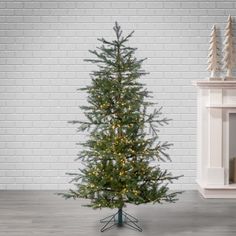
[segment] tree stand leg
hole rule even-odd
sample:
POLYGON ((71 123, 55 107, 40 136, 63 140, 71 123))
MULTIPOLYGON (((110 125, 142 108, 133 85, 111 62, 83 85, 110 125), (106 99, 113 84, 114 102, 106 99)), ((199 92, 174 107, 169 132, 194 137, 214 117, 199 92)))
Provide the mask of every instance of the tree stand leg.
POLYGON ((125 226, 126 225, 132 228, 141 232, 142 231, 141 227, 140 227, 135 223, 138 223, 138 221, 136 218, 122 210, 122 208, 119 208, 117 212, 117 213, 114 214, 104 218, 100 220, 101 223, 105 223, 103 227, 101 228, 101 232, 103 232, 111 228, 115 225, 116 225, 119 227, 125 226))

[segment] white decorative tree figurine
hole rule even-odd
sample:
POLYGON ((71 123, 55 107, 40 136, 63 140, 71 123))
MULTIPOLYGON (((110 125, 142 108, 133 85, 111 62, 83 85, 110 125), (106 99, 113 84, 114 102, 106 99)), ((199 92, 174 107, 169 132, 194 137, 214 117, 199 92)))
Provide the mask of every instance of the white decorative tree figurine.
POLYGON ((218 79, 215 72, 220 71, 220 67, 219 56, 220 56, 218 44, 217 38, 216 27, 217 26, 213 25, 211 34, 210 45, 208 57, 208 66, 207 70, 211 72, 210 79, 218 79))
POLYGON ((224 46, 224 59, 223 57, 224 65, 224 69, 228 70, 227 71, 225 79, 232 79, 232 71, 235 67, 235 52, 234 47, 233 32, 232 21, 232 17, 229 15, 226 28, 224 46))

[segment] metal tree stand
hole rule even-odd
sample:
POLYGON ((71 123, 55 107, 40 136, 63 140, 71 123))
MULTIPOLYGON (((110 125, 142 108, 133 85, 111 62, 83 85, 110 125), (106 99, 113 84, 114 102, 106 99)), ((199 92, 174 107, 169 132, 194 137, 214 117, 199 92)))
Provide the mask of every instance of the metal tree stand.
POLYGON ((117 213, 114 214, 106 217, 100 220, 101 223, 105 223, 103 227, 101 228, 101 232, 103 232, 111 228, 115 225, 119 226, 117 227, 123 227, 121 226, 127 225, 132 228, 141 232, 142 232, 142 228, 137 225, 136 223, 138 223, 138 219, 137 219, 131 215, 122 210, 122 208, 121 208, 119 209, 118 209, 117 213))

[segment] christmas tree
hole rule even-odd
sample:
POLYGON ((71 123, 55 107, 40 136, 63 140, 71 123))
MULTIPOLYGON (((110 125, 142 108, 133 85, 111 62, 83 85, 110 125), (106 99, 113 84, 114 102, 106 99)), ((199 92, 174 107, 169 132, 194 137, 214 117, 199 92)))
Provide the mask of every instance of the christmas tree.
MULTIPOLYGON (((88 206, 95 208, 117 208, 119 211, 108 220, 103 221, 106 225, 114 219, 116 214, 118 217, 117 225, 122 225, 125 221, 134 223, 139 231, 141 229, 136 225, 137 220, 122 210, 127 203, 136 204, 170 202, 176 201, 177 192, 170 192, 167 184, 180 177, 174 177, 171 173, 166 170, 162 170, 157 162, 170 160, 169 155, 165 152, 171 145, 167 142, 160 142, 158 139, 158 128, 168 123, 168 119, 162 117, 161 108, 153 109, 152 112, 148 112, 148 107, 156 105, 150 101, 151 99, 150 93, 138 79, 147 73, 140 68, 145 59, 139 60, 134 56, 136 49, 126 45, 133 32, 124 38, 120 26, 116 23, 113 29, 115 33, 116 37, 114 41, 108 41, 103 38, 98 40, 103 44, 96 50, 89 50, 95 58, 86 60, 98 66, 98 70, 91 72, 92 84, 82 89, 88 93, 88 106, 80 106, 86 117, 86 121, 70 121, 75 124, 79 124, 79 131, 89 131, 89 137, 82 145, 83 149, 77 157, 84 163, 84 168, 77 173, 68 173, 73 176, 72 182, 75 184, 75 188, 62 195, 66 198, 86 198, 92 200, 88 206)), ((102 230, 106 230, 104 226, 102 230)))
POLYGON ((223 57, 224 64, 224 68, 227 69, 226 79, 232 79, 232 71, 235 67, 235 53, 234 46, 233 33, 232 18, 233 17, 229 16, 226 28, 224 45, 224 59, 223 57))
POLYGON ((220 70, 219 59, 220 54, 219 51, 217 38, 216 29, 215 25, 214 24, 212 30, 211 34, 210 45, 208 57, 208 64, 209 64, 207 69, 211 72, 210 78, 212 79, 216 78, 216 72, 220 70))

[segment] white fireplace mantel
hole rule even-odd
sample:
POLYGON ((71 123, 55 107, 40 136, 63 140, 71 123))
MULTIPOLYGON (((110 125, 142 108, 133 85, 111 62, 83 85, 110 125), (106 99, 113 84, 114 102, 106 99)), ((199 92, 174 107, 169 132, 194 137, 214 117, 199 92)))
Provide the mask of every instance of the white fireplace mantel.
MULTIPOLYGON (((236 198, 236 183, 231 183, 229 175, 230 161, 233 157, 229 153, 233 151, 229 148, 234 140, 230 139, 230 127, 230 122, 232 114, 236 114, 236 80, 226 81, 194 81, 193 83, 198 89, 198 130, 197 134, 198 138, 197 182, 199 187, 199 189, 203 196, 207 198, 236 198)), ((236 138, 235 140, 235 147, 236 145, 236 138)))

